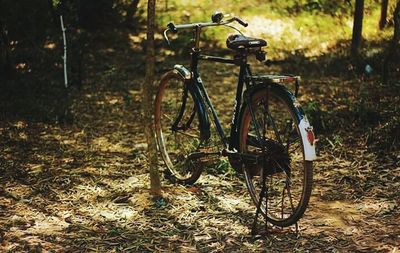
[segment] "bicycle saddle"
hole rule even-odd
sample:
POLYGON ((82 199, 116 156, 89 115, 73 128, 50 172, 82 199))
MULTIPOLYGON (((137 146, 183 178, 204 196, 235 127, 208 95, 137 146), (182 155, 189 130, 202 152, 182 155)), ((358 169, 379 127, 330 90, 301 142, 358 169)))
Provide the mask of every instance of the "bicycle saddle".
POLYGON ((233 34, 235 35, 230 35, 227 39, 226 43, 228 48, 235 50, 241 49, 243 48, 247 48, 262 47, 267 45, 267 43, 265 40, 261 39, 247 37, 239 34, 233 34))

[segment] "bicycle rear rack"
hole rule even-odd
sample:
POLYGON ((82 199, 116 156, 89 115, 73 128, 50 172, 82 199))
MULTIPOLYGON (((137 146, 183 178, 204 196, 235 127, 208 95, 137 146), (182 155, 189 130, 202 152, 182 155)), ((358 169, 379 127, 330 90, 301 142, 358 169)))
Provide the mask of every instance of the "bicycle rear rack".
POLYGON ((253 84, 266 83, 266 84, 271 83, 275 83, 284 85, 285 84, 294 83, 295 88, 294 90, 294 94, 296 98, 298 96, 299 86, 299 82, 301 81, 301 77, 299 76, 292 75, 288 74, 277 75, 273 74, 256 74, 249 77, 253 84))

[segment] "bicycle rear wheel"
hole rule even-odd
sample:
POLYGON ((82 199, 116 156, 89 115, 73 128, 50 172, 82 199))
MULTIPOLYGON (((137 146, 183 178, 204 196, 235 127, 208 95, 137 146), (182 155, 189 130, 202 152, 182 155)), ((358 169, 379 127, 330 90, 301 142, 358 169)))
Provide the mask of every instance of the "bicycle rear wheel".
POLYGON ((196 108, 192 97, 189 91, 185 90, 185 81, 180 75, 173 71, 170 71, 163 76, 160 83, 155 103, 155 129, 158 147, 164 162, 167 168, 166 175, 171 181, 186 184, 192 184, 200 177, 202 170, 201 162, 194 159, 187 159, 188 155, 199 150, 201 143, 200 133, 196 108))
POLYGON ((243 165, 246 184, 252 199, 256 206, 260 206, 260 211, 272 224, 283 227, 294 224, 302 217, 308 204, 311 193, 312 183, 312 162, 304 160, 304 149, 298 126, 299 122, 293 103, 287 94, 276 87, 272 86, 255 92, 251 98, 251 105, 245 105, 241 116, 240 139, 240 152, 259 157, 254 161, 245 161, 243 165), (264 182, 265 182, 265 193, 261 195, 264 182))

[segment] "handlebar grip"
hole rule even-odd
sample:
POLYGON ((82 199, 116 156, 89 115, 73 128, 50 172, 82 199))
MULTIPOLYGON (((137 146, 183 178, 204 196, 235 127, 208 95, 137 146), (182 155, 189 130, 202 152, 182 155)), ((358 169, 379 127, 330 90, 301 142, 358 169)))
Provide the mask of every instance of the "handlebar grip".
POLYGON ((213 23, 220 23, 222 21, 223 17, 223 13, 218 11, 216 12, 213 14, 212 13, 212 18, 211 18, 213 23))
POLYGON ((171 32, 175 33, 179 32, 178 31, 175 25, 171 22, 167 25, 167 27, 171 32))
POLYGON ((247 25, 249 24, 245 22, 239 18, 235 17, 233 18, 240 24, 245 27, 249 26, 247 25))

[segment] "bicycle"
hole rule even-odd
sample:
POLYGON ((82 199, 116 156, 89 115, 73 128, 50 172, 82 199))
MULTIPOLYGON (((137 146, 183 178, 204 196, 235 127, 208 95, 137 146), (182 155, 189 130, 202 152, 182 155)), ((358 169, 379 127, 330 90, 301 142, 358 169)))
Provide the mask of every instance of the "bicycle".
POLYGON ((190 69, 176 64, 172 70, 163 75, 156 95, 154 120, 156 136, 159 151, 166 166, 166 174, 172 181, 184 184, 194 184, 203 171, 202 160, 210 156, 225 156, 236 171, 243 174, 251 198, 257 208, 256 215, 262 214, 268 222, 281 227, 295 224, 303 215, 310 199, 313 177, 313 162, 316 158, 315 149, 315 139, 312 127, 296 99, 299 85, 299 77, 290 75, 252 74, 247 57, 254 54, 259 61, 265 61, 265 52, 261 49, 267 45, 266 40, 247 37, 230 23, 236 22, 246 28, 248 24, 236 16, 223 21, 224 15, 219 12, 212 14, 212 22, 175 25, 170 22, 164 32, 164 38, 169 45, 168 32, 176 33, 182 29, 192 29, 194 45, 191 51, 190 69), (230 136, 226 135, 198 71, 198 63, 202 60, 239 66, 239 75, 236 90, 235 104, 230 125, 230 136), (226 58, 200 54, 200 35, 203 27, 224 26, 234 29, 239 34, 229 35, 226 46, 234 51, 234 58, 226 58), (206 147, 211 135, 211 122, 213 123, 223 148, 214 152, 207 151, 206 147), (284 84, 295 83, 294 95, 284 84))

